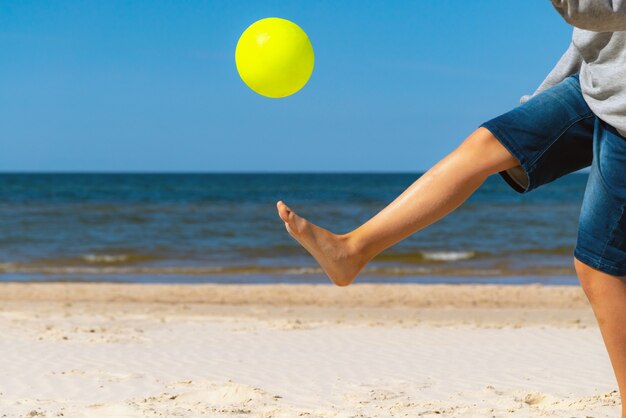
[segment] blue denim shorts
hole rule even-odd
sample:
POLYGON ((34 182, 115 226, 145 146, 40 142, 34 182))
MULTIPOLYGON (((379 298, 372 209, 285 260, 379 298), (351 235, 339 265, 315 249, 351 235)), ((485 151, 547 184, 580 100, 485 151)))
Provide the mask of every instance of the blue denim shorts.
POLYGON ((596 269, 615 276, 626 276, 626 139, 611 126, 597 117, 589 108, 582 95, 577 73, 537 95, 518 107, 481 125, 493 134, 519 162, 521 166, 499 173, 516 192, 525 193, 567 174, 592 165, 583 200, 579 222, 578 237, 574 255, 578 260, 596 269))

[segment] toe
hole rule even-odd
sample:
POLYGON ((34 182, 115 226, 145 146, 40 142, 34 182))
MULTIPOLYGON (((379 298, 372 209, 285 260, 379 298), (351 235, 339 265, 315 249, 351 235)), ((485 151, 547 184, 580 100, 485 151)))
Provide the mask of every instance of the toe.
POLYGON ((287 206, 281 201, 277 202, 277 207, 280 218, 285 222, 289 222, 289 216, 291 212, 287 206))
POLYGON ((280 204, 281 206, 288 214, 292 212, 292 211, 285 203, 281 201, 280 204))

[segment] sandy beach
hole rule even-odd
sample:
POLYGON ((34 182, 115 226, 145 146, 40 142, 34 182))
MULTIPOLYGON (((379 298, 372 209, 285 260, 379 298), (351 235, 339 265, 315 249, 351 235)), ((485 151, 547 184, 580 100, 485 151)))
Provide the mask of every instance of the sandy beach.
POLYGON ((619 417, 620 403, 616 383, 591 309, 579 287, 463 285, 356 285, 346 288, 318 285, 149 285, 60 283, 0 284, 0 359, 0 417, 405 417, 619 417))

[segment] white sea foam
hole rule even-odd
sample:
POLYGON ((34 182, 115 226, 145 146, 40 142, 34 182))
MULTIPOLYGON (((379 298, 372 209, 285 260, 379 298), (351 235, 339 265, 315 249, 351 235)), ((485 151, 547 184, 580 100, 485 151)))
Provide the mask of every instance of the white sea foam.
POLYGON ((289 274, 316 274, 323 273, 323 271, 321 268, 309 267, 303 267, 299 268, 291 268, 284 270, 284 273, 289 274))
POLYGON ((433 271, 432 269, 425 267, 411 267, 407 268, 403 267, 365 267, 364 272, 375 274, 389 275, 387 274, 396 275, 427 274, 433 271))
POLYGON ((85 261, 89 263, 116 263, 123 262, 128 260, 128 256, 123 254, 113 255, 115 254, 87 254, 80 257, 85 261))
POLYGON ((424 258, 428 260, 441 261, 455 261, 469 259, 473 258, 476 254, 472 251, 441 251, 439 252, 423 252, 422 254, 424 258))

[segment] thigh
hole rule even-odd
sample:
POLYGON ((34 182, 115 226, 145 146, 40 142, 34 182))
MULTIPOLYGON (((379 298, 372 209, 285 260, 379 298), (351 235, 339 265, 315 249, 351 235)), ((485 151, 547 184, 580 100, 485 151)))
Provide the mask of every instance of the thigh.
POLYGON ((593 161, 581 210, 578 233, 578 240, 575 252, 576 258, 588 265, 606 273, 617 276, 626 276, 626 138, 623 137, 612 127, 596 117, 594 133, 593 150, 593 161))
POLYGON ((519 167, 500 172, 502 176, 517 192, 527 192, 562 176, 588 166, 592 160, 592 146, 594 122, 595 116, 586 103, 582 95, 577 74, 546 90, 522 105, 481 125, 490 131, 509 151, 520 163, 519 167))

